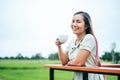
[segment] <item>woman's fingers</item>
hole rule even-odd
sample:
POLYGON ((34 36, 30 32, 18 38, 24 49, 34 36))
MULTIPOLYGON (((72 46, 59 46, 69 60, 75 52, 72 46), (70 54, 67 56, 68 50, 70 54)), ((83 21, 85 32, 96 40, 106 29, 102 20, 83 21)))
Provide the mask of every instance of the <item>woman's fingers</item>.
POLYGON ((58 38, 55 40, 55 44, 58 46, 62 45, 61 44, 58 38))

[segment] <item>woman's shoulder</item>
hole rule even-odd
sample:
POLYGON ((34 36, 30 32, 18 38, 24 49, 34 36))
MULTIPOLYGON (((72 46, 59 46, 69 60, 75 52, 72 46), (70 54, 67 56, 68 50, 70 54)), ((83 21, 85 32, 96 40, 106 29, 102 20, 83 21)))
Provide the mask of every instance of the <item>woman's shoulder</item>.
POLYGON ((95 41, 95 39, 94 35, 90 34, 86 34, 83 40, 83 41, 87 42, 86 41, 92 42, 90 41, 95 41))
POLYGON ((87 39, 94 39, 94 36, 91 34, 86 34, 85 37, 87 39))

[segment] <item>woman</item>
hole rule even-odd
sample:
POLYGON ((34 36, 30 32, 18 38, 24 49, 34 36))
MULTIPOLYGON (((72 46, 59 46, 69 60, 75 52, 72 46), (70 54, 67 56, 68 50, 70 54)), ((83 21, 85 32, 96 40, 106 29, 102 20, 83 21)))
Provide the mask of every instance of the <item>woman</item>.
MULTIPOLYGON (((56 44, 58 47, 59 58, 61 62, 62 65, 75 66, 92 66, 96 67, 101 65, 100 64, 99 58, 97 52, 97 41, 93 33, 92 25, 91 20, 91 19, 88 13, 81 11, 80 12, 76 12, 73 16, 72 22, 71 24, 71 28, 73 32, 76 36, 76 39, 71 40, 68 46, 66 51, 63 52, 62 47, 62 43, 60 43, 59 39, 56 39, 56 44)), ((88 79, 91 80, 104 80, 104 79, 103 75, 98 74, 94 74, 90 73, 88 75, 88 79)), ((83 80, 83 76, 82 72, 75 72, 74 76, 74 80, 83 80)))

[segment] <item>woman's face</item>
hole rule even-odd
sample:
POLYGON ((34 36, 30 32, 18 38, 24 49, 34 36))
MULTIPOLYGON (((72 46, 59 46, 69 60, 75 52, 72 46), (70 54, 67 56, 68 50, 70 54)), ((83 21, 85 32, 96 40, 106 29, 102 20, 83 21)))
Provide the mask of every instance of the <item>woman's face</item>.
POLYGON ((72 20, 71 27, 74 34, 79 35, 87 33, 85 31, 86 29, 83 15, 81 14, 78 14, 74 15, 72 20))

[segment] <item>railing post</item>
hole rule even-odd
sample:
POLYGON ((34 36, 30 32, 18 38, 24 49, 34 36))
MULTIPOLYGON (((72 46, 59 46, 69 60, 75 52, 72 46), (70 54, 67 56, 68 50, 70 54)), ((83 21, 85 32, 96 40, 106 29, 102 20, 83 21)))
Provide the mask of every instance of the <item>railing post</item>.
POLYGON ((83 80, 88 80, 88 72, 83 72, 83 80))
POLYGON ((118 75, 118 79, 116 80, 120 80, 120 75, 118 75))
POLYGON ((49 80, 54 80, 54 69, 50 68, 50 71, 49 80))

